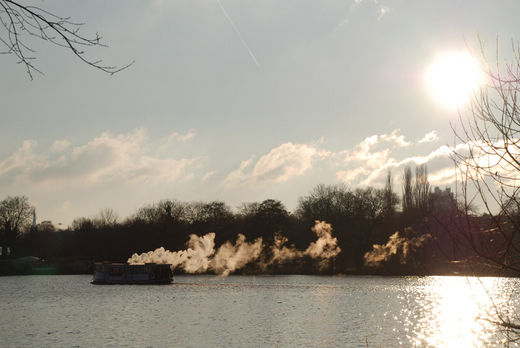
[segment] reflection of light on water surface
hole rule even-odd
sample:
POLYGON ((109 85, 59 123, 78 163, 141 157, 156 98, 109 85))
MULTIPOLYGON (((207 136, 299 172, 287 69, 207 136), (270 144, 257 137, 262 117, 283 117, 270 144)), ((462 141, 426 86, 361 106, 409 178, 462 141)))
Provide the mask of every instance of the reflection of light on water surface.
MULTIPOLYGON (((91 276, 4 277, 0 282, 1 306, 0 327, 3 347, 32 347, 37 342, 40 347, 75 346, 98 347, 102 346, 161 347, 167 343, 180 347, 380 347, 388 348, 405 347, 503 347, 499 342, 505 338, 498 328, 477 316, 494 319, 495 312, 478 279, 470 279, 447 277, 307 276, 231 276, 227 278, 201 275, 197 276, 176 276, 172 286, 116 287, 102 287, 88 286, 91 276)), ((502 313, 520 313, 520 298, 516 289, 520 289, 520 278, 487 278, 482 280, 502 313)))
POLYGON ((500 337, 491 337, 497 333, 497 326, 491 322, 496 316, 496 305, 499 309, 505 302, 506 296, 503 292, 509 289, 499 289, 494 278, 435 277, 429 279, 429 284, 425 284, 422 296, 414 298, 420 309, 415 312, 409 311, 408 316, 408 325, 414 326, 409 337, 411 342, 417 346, 450 347, 460 348, 489 346, 490 341, 499 344, 500 337))

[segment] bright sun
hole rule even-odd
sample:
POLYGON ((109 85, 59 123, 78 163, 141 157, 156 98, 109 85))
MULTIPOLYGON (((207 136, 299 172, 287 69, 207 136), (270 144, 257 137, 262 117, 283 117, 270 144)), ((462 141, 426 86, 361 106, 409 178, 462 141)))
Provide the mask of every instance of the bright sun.
POLYGON ((467 53, 455 52, 439 54, 429 67, 426 73, 426 84, 429 92, 433 99, 444 107, 451 109, 456 109, 462 106, 468 102, 471 96, 472 92, 476 90, 483 80, 483 75, 476 60, 467 53))

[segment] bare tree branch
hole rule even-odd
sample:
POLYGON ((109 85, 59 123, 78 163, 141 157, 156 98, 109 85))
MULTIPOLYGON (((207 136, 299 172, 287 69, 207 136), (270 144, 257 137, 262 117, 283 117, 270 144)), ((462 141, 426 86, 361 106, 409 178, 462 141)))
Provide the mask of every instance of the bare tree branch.
POLYGON ((93 59, 86 56, 84 49, 88 47, 106 47, 102 42, 99 33, 92 37, 85 36, 80 31, 83 23, 74 22, 68 17, 59 16, 40 7, 36 6, 23 5, 19 1, 7 0, 0 0, 0 30, 3 26, 3 32, 0 32, 0 54, 14 55, 18 58, 18 63, 24 65, 28 75, 32 80, 34 72, 43 73, 35 64, 36 52, 29 43, 31 38, 36 38, 47 42, 53 45, 65 48, 69 50, 84 63, 111 75, 125 69, 134 63, 132 62, 123 66, 105 65, 102 60, 93 59))
MULTIPOLYGON (((454 148, 451 156, 458 170, 464 202, 464 216, 458 223, 446 228, 454 235, 462 236, 469 246, 472 252, 485 262, 499 269, 507 270, 520 276, 520 107, 518 98, 520 94, 520 44, 511 42, 513 57, 505 64, 499 59, 498 42, 496 51, 495 64, 491 64, 485 54, 484 44, 479 37, 481 57, 484 62, 482 67, 489 81, 472 97, 468 117, 459 116, 460 127, 458 131, 452 126, 456 139, 467 146, 462 150, 454 148), (484 215, 477 216, 470 211, 469 206, 476 203, 484 209, 484 215)), ((499 325, 513 335, 508 342, 513 342, 520 339, 520 326, 518 318, 514 319, 504 316, 497 310, 498 319, 489 321, 499 325)))

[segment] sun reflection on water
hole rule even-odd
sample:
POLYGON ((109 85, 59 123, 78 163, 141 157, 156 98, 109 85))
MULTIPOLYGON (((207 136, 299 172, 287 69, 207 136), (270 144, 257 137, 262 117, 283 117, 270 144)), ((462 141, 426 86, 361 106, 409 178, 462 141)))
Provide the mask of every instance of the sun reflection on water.
POLYGON ((497 327, 493 322, 497 316, 497 309, 503 308, 507 301, 507 294, 503 293, 511 290, 500 287, 495 278, 438 277, 432 277, 422 289, 422 296, 415 297, 414 301, 420 302, 412 306, 413 310, 408 309, 406 314, 407 320, 407 325, 412 327, 409 337, 412 344, 419 347, 425 346, 440 347, 455 347, 460 348, 489 346, 489 342, 493 342, 497 345, 503 343, 501 337, 496 337, 497 327))

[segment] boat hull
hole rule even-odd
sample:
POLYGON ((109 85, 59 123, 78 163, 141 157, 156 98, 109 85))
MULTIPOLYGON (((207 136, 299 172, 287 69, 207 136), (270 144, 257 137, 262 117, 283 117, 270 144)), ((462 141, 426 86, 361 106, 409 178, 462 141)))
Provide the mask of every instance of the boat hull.
POLYGON ((142 265, 134 265, 104 262, 105 263, 96 263, 93 276, 92 284, 101 285, 116 285, 133 284, 137 285, 156 284, 170 284, 173 280, 172 272, 169 264, 159 264, 149 263, 142 265))

